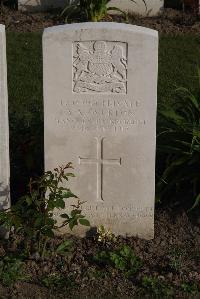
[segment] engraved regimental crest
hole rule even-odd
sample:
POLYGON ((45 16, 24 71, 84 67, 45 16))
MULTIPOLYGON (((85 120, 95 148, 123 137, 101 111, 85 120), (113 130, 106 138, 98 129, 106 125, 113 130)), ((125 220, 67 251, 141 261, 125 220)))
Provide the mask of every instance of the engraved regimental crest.
POLYGON ((114 93, 127 94, 127 43, 118 42, 92 41, 90 42, 78 42, 74 43, 73 48, 73 92, 78 93, 114 93))

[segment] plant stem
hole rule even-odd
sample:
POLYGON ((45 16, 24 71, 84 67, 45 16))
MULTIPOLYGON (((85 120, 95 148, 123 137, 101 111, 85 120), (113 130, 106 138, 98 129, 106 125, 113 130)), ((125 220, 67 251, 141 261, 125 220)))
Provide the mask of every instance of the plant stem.
POLYGON ((41 246, 41 235, 39 231, 38 236, 38 251, 40 254, 41 246))
POLYGON ((25 251, 28 257, 30 256, 29 246, 28 245, 28 240, 26 236, 25 238, 25 251))
POLYGON ((48 241, 48 237, 45 237, 43 246, 41 255, 42 259, 45 255, 47 242, 48 241))

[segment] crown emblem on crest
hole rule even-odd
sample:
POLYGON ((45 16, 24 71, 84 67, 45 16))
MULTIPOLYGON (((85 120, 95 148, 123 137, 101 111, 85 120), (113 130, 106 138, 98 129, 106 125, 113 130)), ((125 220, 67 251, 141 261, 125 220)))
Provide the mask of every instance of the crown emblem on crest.
POLYGON ((93 41, 95 42, 79 42, 75 43, 74 51, 73 64, 74 71, 73 72, 73 91, 77 93, 91 92, 94 93, 96 92, 101 93, 127 93, 127 63, 126 54, 124 48, 117 42, 93 41))

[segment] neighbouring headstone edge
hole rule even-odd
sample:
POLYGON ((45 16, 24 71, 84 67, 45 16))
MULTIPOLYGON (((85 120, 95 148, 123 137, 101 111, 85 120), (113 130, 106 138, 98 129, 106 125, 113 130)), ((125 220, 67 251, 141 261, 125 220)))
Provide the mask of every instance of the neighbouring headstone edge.
POLYGON ((4 128, 3 129, 5 128, 4 132, 3 139, 5 142, 5 149, 6 155, 5 153, 5 158, 6 170, 5 168, 6 174, 6 178, 7 178, 5 183, 8 191, 8 198, 7 196, 8 203, 8 207, 10 207, 10 168, 9 147, 9 127, 8 106, 8 98, 7 77, 7 71, 6 40, 6 35, 5 26, 4 24, 0 24, 0 38, 2 53, 1 58, 0 56, 1 62, 1 84, 0 82, 1 87, 0 94, 3 111, 1 112, 0 110, 1 119, 3 119, 5 124, 4 128))

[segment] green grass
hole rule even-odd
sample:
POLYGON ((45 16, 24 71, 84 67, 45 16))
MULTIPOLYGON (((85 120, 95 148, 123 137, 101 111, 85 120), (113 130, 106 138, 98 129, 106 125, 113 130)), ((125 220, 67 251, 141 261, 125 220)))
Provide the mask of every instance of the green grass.
POLYGON ((33 175, 39 175, 43 168, 43 114, 42 91, 42 55, 41 34, 29 33, 7 33, 7 50, 8 72, 9 115, 10 123, 10 146, 11 168, 11 188, 12 198, 14 199, 24 192, 24 187, 27 183, 27 178, 33 175))
POLYGON ((30 120, 34 117, 30 111, 30 108, 33 104, 41 106, 42 94, 42 53, 41 36, 40 34, 26 33, 7 33, 7 49, 8 71, 8 84, 9 94, 10 110, 17 109, 19 115, 26 114, 26 121, 30 120))
MULTIPOLYGON (((11 164, 11 179, 12 193, 23 193, 23 186, 26 181, 25 178, 31 175, 40 174, 43 168, 43 114, 42 91, 42 36, 38 33, 7 33, 7 40, 8 81, 9 103, 10 132, 11 164)), ((158 104, 164 101, 174 101, 174 91, 176 87, 181 86, 195 88, 196 84, 196 68, 200 63, 200 37, 189 35, 176 37, 166 36, 160 36, 159 63, 158 98, 158 104)))
POLYGON ((176 88, 182 86, 187 87, 193 89, 197 88, 197 66, 200 66, 200 37, 189 35, 179 36, 175 37, 169 36, 161 36, 160 40, 159 59, 159 69, 158 92, 158 105, 162 102, 168 102, 173 101, 175 97, 174 92, 176 88))

